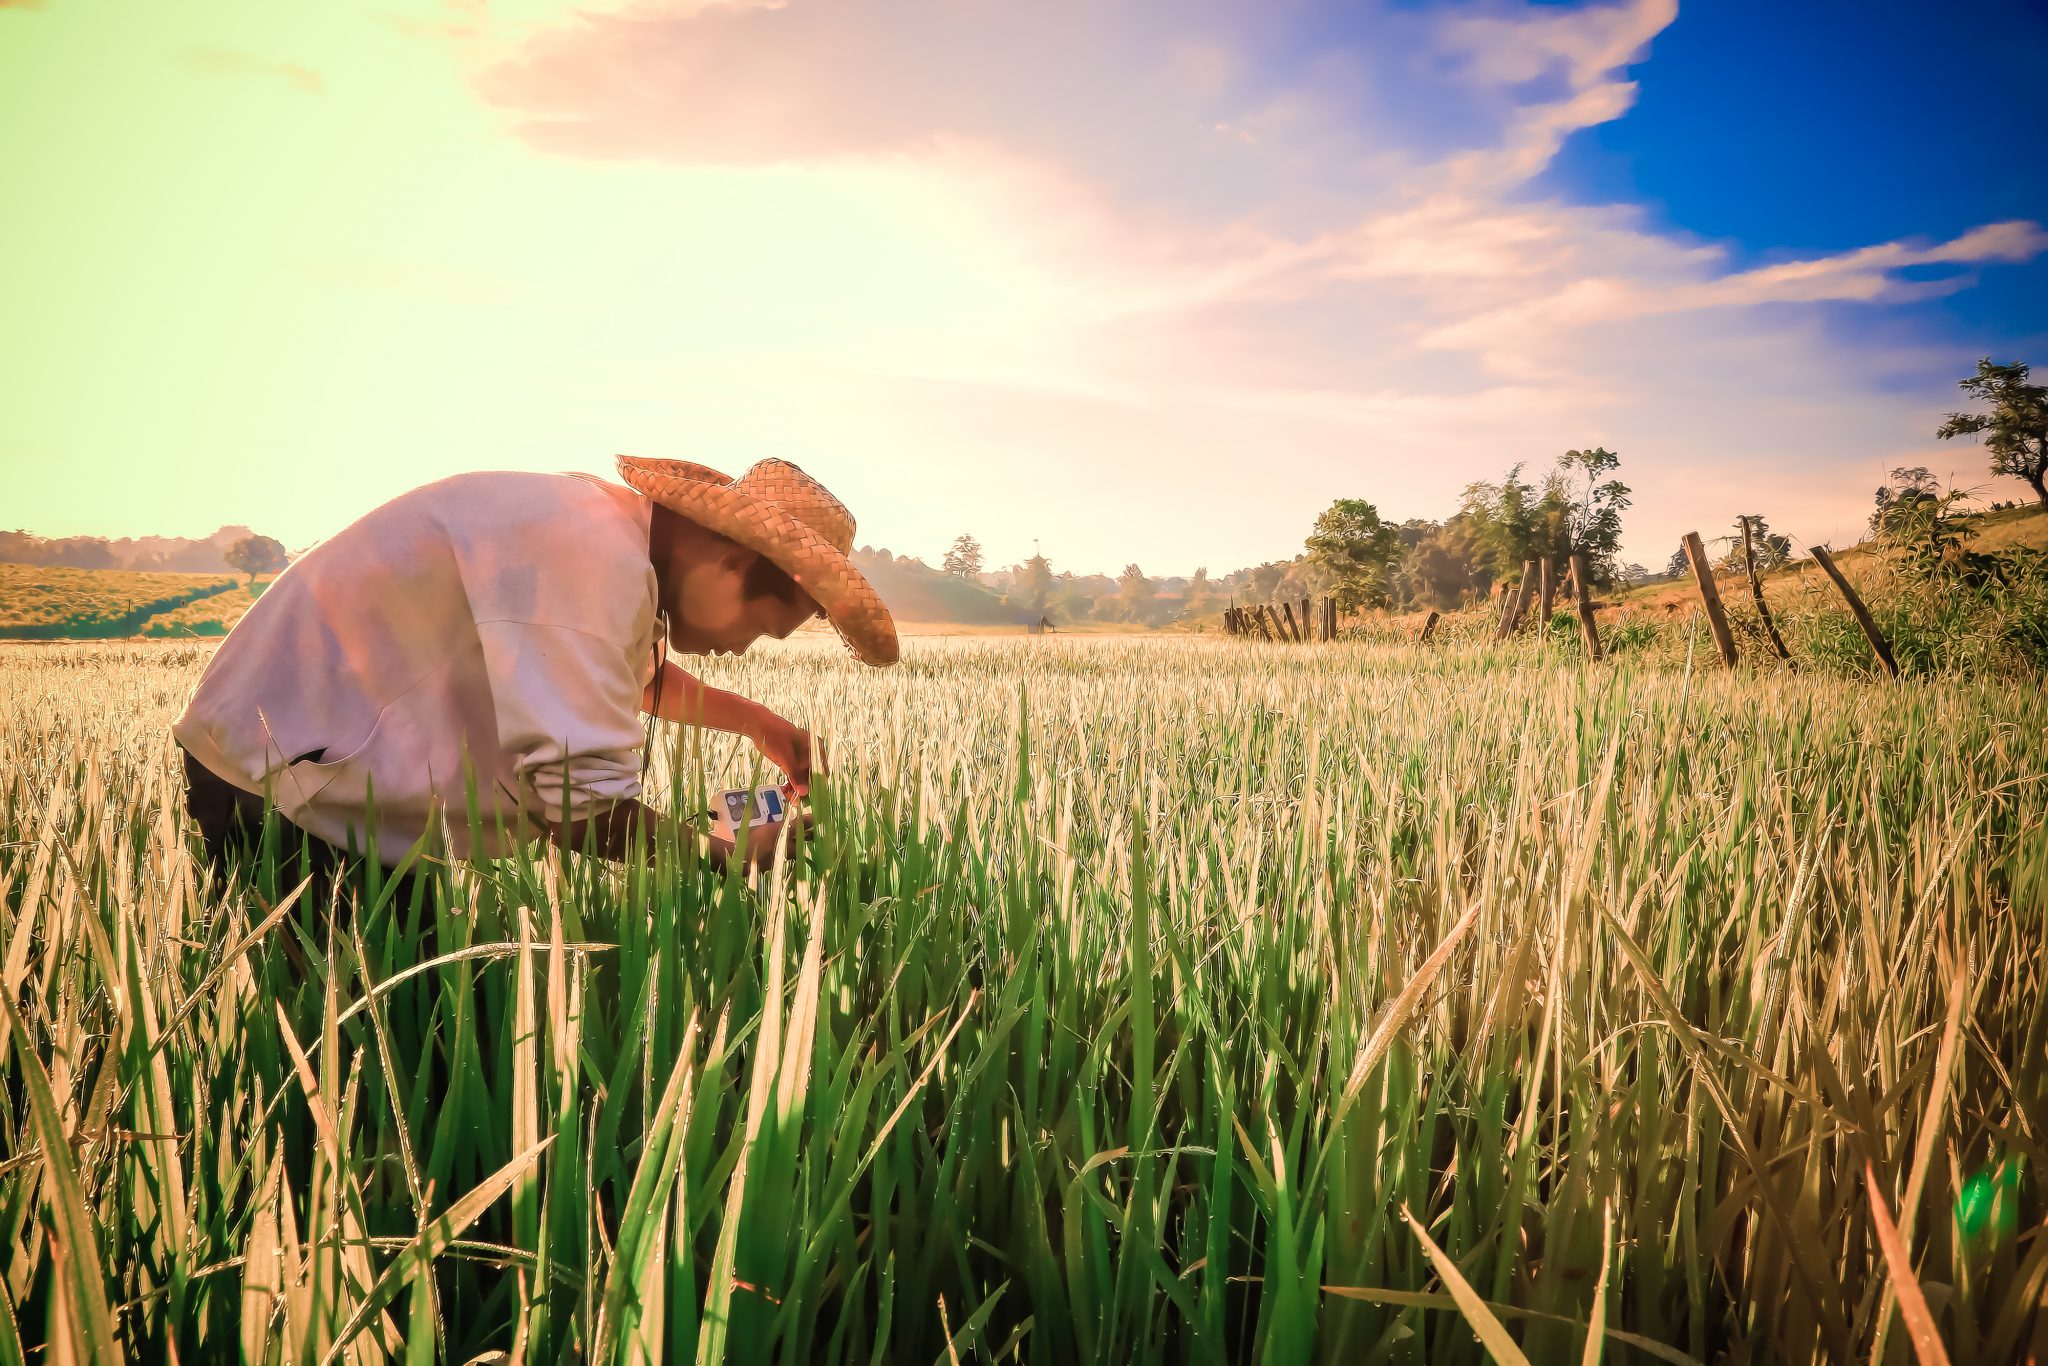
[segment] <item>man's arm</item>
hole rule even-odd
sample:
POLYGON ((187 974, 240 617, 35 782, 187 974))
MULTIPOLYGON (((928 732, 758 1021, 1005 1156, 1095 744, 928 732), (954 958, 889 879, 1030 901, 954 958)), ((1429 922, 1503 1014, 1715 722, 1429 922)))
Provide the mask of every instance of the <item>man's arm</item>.
POLYGON ((642 693, 641 711, 670 721, 757 738, 766 721, 779 719, 766 706, 738 694, 708 685, 670 659, 663 661, 659 675, 642 693))
POLYGON ((661 719, 742 735, 751 740, 766 758, 781 768, 799 794, 807 794, 813 768, 822 773, 827 767, 814 755, 811 734, 757 701, 706 684, 671 660, 664 660, 655 680, 643 692, 640 709, 661 719))

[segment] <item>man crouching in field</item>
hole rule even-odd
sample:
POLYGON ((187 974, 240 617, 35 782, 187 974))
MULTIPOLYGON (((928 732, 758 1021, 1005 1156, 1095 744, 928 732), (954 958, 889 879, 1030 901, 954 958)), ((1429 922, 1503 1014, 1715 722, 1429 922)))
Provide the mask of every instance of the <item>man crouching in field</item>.
MULTIPOLYGON (((220 645, 172 732, 183 752, 189 812, 202 833, 217 891, 224 886, 230 852, 260 838, 266 792, 273 798, 286 859, 307 854, 291 881, 312 874, 322 889, 373 833, 380 863, 395 864, 445 814, 454 858, 496 858, 543 833, 562 847, 626 859, 641 826, 651 852, 660 815, 640 802, 646 760, 641 713, 747 735, 802 794, 812 777, 811 734, 756 702, 707 686, 666 658, 667 651, 738 655, 763 634, 781 638, 822 614, 861 661, 891 664, 899 651, 891 617, 870 584, 847 560, 856 524, 838 500, 793 464, 763 460, 736 480, 692 462, 619 457, 624 486, 584 473, 479 472, 454 475, 389 500, 313 548, 277 577, 220 645), (471 773, 477 792, 473 826, 465 788, 471 773)), ((711 856, 722 867, 732 843, 714 836, 711 856)), ((749 862, 772 844, 749 842, 749 862)))

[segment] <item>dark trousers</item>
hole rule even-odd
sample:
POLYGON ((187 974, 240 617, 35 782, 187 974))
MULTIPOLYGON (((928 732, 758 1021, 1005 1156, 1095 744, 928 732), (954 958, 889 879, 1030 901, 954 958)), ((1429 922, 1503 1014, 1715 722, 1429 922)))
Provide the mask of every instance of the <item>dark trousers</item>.
MULTIPOLYGON (((212 772, 181 746, 188 812, 203 837, 212 892, 216 897, 227 894, 232 867, 238 863, 261 883, 268 881, 260 865, 266 810, 265 798, 241 789, 212 772)), ((368 859, 311 834, 283 818, 273 807, 267 812, 278 842, 274 881, 257 889, 273 902, 307 877, 312 879, 301 901, 324 909, 338 892, 339 915, 348 918, 353 898, 369 904, 368 859)), ((407 870, 393 894, 393 904, 401 910, 409 906, 417 889, 418 870, 407 870)), ((389 868, 379 870, 384 885, 392 881, 389 868)))

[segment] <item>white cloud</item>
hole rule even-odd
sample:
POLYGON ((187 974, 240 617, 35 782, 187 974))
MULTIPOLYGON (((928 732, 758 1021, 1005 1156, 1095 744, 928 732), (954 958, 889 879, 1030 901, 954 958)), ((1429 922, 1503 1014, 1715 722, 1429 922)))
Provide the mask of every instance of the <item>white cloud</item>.
POLYGON ((1139 550, 1166 571, 1288 554, 1317 506, 1343 493, 1372 497, 1394 515, 1444 515, 1462 483, 1593 441, 1620 448, 1638 494, 1630 552, 1648 560, 1680 530, 1761 509, 1796 532, 1832 535, 1860 514, 1868 473, 1919 447, 1945 393, 1904 399, 1866 378, 1888 359, 1826 332, 1812 304, 1894 302, 1966 284, 1970 266, 2035 259, 2048 245, 2038 224, 1987 224, 1946 243, 1900 242, 1738 270, 1723 246, 1658 231, 1637 208, 1534 198, 1530 186, 1573 132, 1625 114, 1637 91, 1630 70, 1676 15, 1674 0, 1568 8, 1488 2, 1433 14, 1394 8, 1354 10, 1346 37, 1330 39, 1312 7, 1169 3, 913 6, 797 0, 781 6, 640 3, 548 21, 478 18, 469 33, 476 88, 520 139, 555 158, 705 168, 857 169, 922 182, 961 210, 953 227, 1012 273, 991 298, 1033 299, 1028 328, 1009 336, 1000 312, 931 332, 901 328, 859 353, 782 355, 764 382, 861 395, 840 435, 851 447, 895 442, 954 476, 946 491, 896 492, 880 517, 898 548, 934 549, 997 502, 1017 530, 990 539, 997 558, 1024 553, 1025 526, 1060 527, 1086 568, 1139 550), (1142 492, 1153 515, 1134 532, 1123 497, 1142 492), (1932 264, 1966 271, 1950 281, 1901 275, 1932 264), (1251 470, 1262 493, 1228 492, 1251 470))

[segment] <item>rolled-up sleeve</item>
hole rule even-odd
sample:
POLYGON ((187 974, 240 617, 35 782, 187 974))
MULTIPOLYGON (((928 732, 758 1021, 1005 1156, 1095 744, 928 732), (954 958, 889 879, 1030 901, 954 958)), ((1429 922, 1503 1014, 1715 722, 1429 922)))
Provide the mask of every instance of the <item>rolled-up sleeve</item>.
POLYGON ((556 821, 581 819, 594 809, 640 794, 642 735, 638 706, 642 691, 633 651, 599 635, 565 626, 508 620, 484 620, 476 623, 502 750, 510 759, 521 786, 521 797, 541 819, 556 821))

